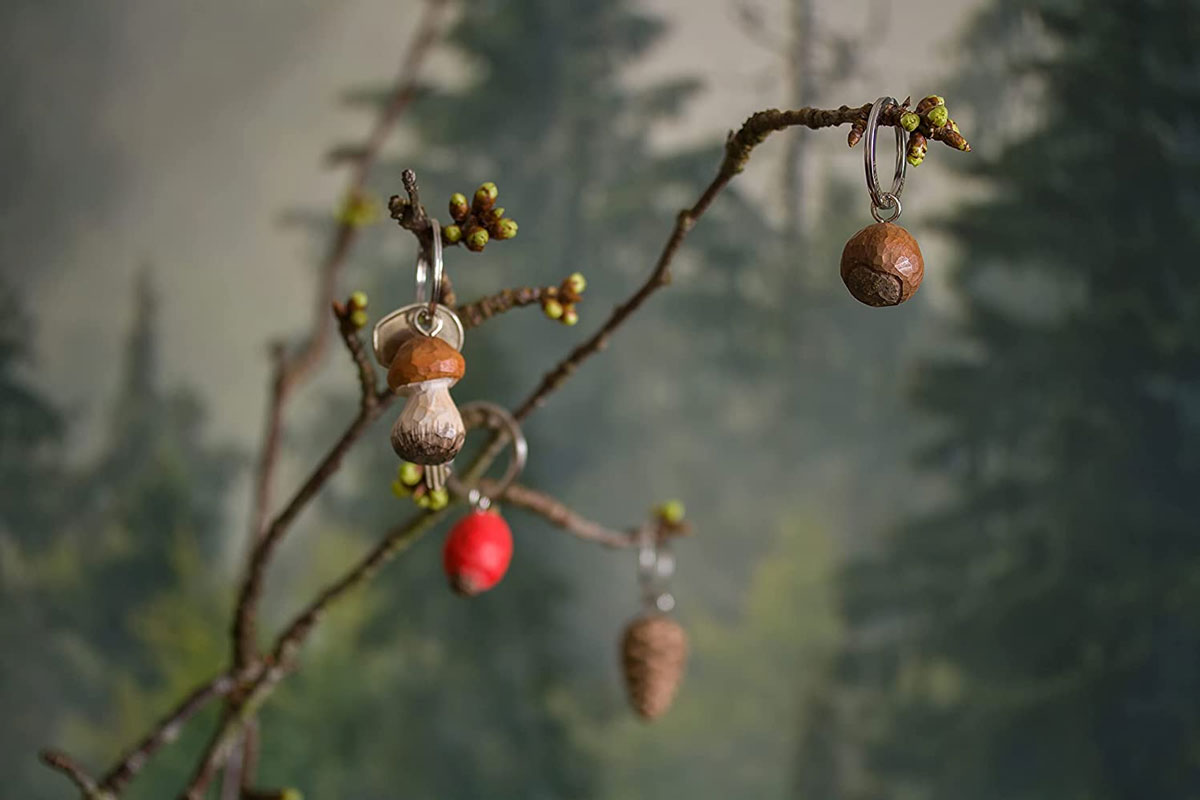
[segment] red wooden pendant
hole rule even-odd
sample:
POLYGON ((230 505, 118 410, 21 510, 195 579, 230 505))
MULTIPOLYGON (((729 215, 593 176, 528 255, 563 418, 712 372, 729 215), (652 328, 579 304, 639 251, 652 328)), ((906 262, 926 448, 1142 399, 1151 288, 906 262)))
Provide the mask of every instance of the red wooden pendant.
POLYGON ((456 593, 472 596, 493 588, 504 576, 512 559, 513 543, 510 528, 504 519, 496 511, 472 511, 455 525, 445 541, 443 553, 443 564, 452 588, 456 593))

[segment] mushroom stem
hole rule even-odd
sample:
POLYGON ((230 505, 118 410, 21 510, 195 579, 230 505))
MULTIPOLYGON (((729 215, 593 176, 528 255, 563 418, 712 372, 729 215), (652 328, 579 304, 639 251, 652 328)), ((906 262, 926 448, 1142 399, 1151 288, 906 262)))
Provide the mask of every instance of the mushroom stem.
POLYGON ((460 413, 448 390, 456 380, 451 378, 437 378, 400 387, 397 392, 407 397, 407 401, 391 432, 391 442, 396 453, 405 460, 424 465, 436 465, 445 463, 454 458, 462 447, 465 437, 465 429, 460 413))

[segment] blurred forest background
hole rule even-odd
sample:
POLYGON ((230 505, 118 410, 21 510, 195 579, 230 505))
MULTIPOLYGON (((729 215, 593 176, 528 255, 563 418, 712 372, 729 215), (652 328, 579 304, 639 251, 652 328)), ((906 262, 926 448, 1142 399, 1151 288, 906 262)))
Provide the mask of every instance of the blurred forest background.
MULTIPOLYGON (((1200 4, 1186 0, 980 0, 947 12, 934 2, 483 0, 461 3, 370 189, 380 200, 398 189, 400 168, 416 167, 431 211, 450 194, 493 179, 521 235, 480 255, 449 253, 460 298, 583 272, 590 282, 577 329, 518 311, 470 336, 468 376, 455 396, 514 403, 647 272, 677 212, 712 177, 724 133, 758 107, 865 103, 882 94, 942 92, 975 150, 969 157, 938 146, 910 178, 903 221, 927 251, 926 288, 901 309, 859 307, 836 276, 841 244, 868 220, 858 152, 845 153, 844 131, 779 133, 694 231, 665 290, 527 426, 533 456, 527 481, 616 526, 636 522, 654 502, 680 496, 698 533, 680 544, 675 594, 694 648, 688 680, 671 714, 649 727, 624 708, 614 640, 637 606, 634 554, 595 549, 513 511, 518 556, 501 588, 467 603, 446 591, 434 535, 342 608, 305 653, 302 670, 264 714, 263 784, 299 786, 310 798, 794 798, 801 800, 1200 798, 1200 273, 1190 261, 1200 243, 1200 4)), ((413 25, 417 2, 160 4, 16 1, 0 6, 3 183, 0 187, 0 768, 7 797, 70 797, 69 786, 35 761, 36 747, 56 743, 99 766, 226 657, 225 625, 246 528, 248 476, 266 391, 265 339, 299 329, 338 200, 336 172, 318 179, 322 151, 360 138, 413 25)), ((268 601, 276 620, 410 509, 387 490, 395 468, 382 421, 304 523, 271 576, 268 601)), ((288 419, 286 491, 353 413, 356 389, 339 352, 288 419)), ((368 290, 375 315, 409 299, 412 238, 384 221, 366 229, 342 288, 368 290)), ((129 796, 159 799, 177 789, 206 731, 206 716, 136 781, 129 796)))

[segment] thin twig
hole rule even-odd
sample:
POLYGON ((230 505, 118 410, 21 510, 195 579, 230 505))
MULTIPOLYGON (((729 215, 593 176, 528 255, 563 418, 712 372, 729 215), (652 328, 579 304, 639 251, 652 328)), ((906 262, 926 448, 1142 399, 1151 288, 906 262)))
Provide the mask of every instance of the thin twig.
MULTIPOLYGON (((327 352, 330 322, 327 310, 335 295, 337 279, 361 231, 360 225, 347 216, 339 222, 318 274, 314 313, 308 335, 298 350, 289 354, 279 345, 274 348, 273 373, 264 434, 257 465, 251 525, 251 553, 267 534, 267 522, 271 506, 271 498, 282 442, 283 410, 291 394, 317 367, 327 352)), ((344 195, 348 199, 361 197, 367 178, 397 121, 416 95, 419 84, 420 67, 428 56, 439 35, 442 12, 448 0, 426 0, 422 16, 417 25, 389 99, 377 118, 364 147, 358 156, 344 195)), ((246 639, 238 638, 233 643, 235 664, 243 668, 254 657, 246 639)))
POLYGON ((556 287, 521 287, 513 289, 506 289, 463 306, 457 312, 462 321, 464 328, 468 330, 477 327, 496 315, 506 312, 515 308, 541 303, 547 292, 558 288, 556 287))
POLYGON ((48 766, 62 773, 77 786, 84 798, 88 800, 108 800, 112 795, 98 788, 96 781, 79 765, 69 756, 57 750, 43 750, 39 755, 41 760, 48 766))
MULTIPOLYGON (((635 545, 642 530, 641 526, 622 531, 611 528, 582 516, 552 496, 519 484, 511 484, 498 499, 509 505, 538 514, 556 526, 581 539, 595 542, 613 548, 623 548, 635 545)), ((482 481, 481 488, 483 492, 490 495, 495 485, 490 481, 482 481)))
POLYGON ((154 753, 177 738, 184 724, 214 699, 228 695, 237 682, 228 674, 221 674, 197 687, 159 721, 146 736, 126 752, 101 780, 101 787, 115 794, 120 793, 126 785, 141 769, 154 753))
POLYGON ((276 548, 294 520, 338 470, 345 455, 367 429, 391 404, 396 395, 383 392, 376 394, 376 401, 360 408, 351 423, 314 469, 289 502, 270 524, 251 555, 250 564, 239 591, 232 630, 232 635, 243 652, 254 653, 256 638, 256 608, 261 592, 266 569, 276 548))

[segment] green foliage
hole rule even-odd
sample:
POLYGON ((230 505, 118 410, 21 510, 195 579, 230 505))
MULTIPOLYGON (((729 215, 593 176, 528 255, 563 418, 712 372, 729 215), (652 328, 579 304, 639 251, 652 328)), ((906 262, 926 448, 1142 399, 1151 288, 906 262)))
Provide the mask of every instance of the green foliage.
MULTIPOLYGON (((104 451, 89 466, 63 464, 55 447, 62 425, 48 404, 17 379, 11 361, 0 362, 0 384, 21 388, 0 397, 0 419, 23 420, 21 432, 2 448, 14 474, 22 474, 29 483, 7 482, 0 494, 4 522, 0 576, 5 606, 0 617, 0 651, 21 653, 20 659, 5 659, 0 681, 6 720, 0 747, 0 767, 31 794, 62 780, 35 762, 36 747, 56 742, 95 764, 115 756, 114 747, 135 740, 179 696, 216 670, 223 655, 223 584, 210 568, 223 496, 234 462, 230 454, 205 444, 197 402, 188 394, 163 392, 158 374, 154 296, 144 275, 134 298, 136 324, 128 340, 123 376, 104 451)), ((133 797, 161 797, 177 787, 186 756, 176 749, 142 780, 133 797)))
POLYGON ((649 726, 624 713, 607 726, 587 730, 587 743, 601 752, 607 766, 600 797, 627 800, 675 796, 779 798, 790 797, 792 757, 797 748, 797 721, 804 721, 804 700, 823 685, 840 633, 834 593, 834 548, 827 529, 808 520, 790 519, 779 527, 769 548, 752 572, 744 603, 735 619, 723 620, 701 613, 682 613, 691 641, 688 676, 673 709, 662 719, 649 726))
POLYGON ((845 602, 869 645, 854 660, 855 686, 875 693, 878 729, 868 748, 871 786, 882 795, 929 799, 1191 797, 1200 778, 1196 662, 1200 654, 1200 541, 1195 537, 1200 479, 1200 317, 1195 312, 1200 276, 1186 261, 1200 245, 1193 200, 1200 176, 1198 140, 1200 85, 1184 77, 1200 70, 1192 35, 1200 21, 1194 2, 996 2, 983 19, 1024 18, 1019 38, 981 43, 981 58, 989 70, 1006 42, 1043 45, 1034 58, 1021 60, 1045 98, 1043 113, 988 159, 972 159, 990 191, 947 222, 963 251, 955 286, 965 314, 955 333, 959 354, 924 364, 916 389, 917 401, 939 421, 941 434, 925 451, 925 461, 954 481, 953 499, 898 531, 878 560, 860 565, 848 576, 845 602), (1153 126, 1131 132, 1124 119, 1154 119, 1153 126), (1096 114, 1098 96, 1122 115, 1096 114))

